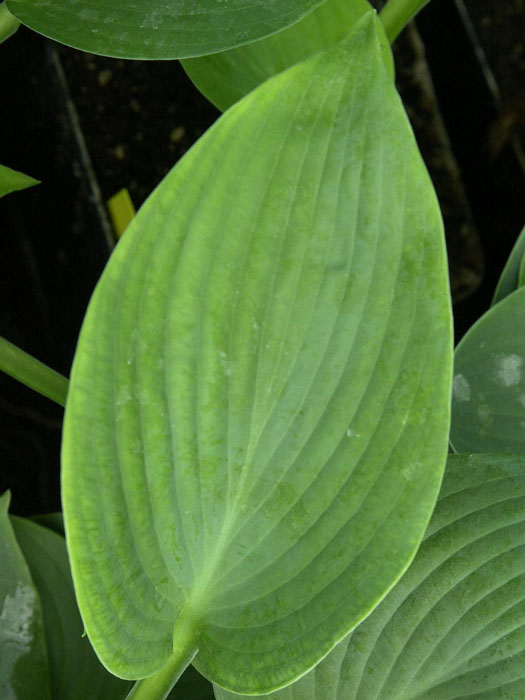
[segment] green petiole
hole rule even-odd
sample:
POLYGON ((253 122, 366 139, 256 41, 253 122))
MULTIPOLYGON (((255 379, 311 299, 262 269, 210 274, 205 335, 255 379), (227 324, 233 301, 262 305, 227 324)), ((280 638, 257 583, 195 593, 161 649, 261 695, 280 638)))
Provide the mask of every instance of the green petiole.
POLYGON ((198 651, 195 641, 195 631, 192 619, 182 614, 175 628, 173 639, 173 647, 174 651, 170 659, 161 669, 151 676, 137 681, 126 698, 126 700, 165 700, 179 679, 198 651))
POLYGON ((407 24, 430 0, 389 0, 381 11, 379 16, 382 21, 387 36, 391 44, 396 38, 407 24))
POLYGON ((68 379, 0 336, 0 370, 61 405, 65 405, 68 386, 68 379))

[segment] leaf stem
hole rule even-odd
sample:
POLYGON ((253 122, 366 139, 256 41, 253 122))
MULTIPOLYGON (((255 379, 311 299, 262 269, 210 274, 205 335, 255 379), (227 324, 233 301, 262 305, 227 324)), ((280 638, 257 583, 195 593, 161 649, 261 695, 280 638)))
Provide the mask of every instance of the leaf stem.
POLYGON ((176 625, 173 640, 174 652, 170 659, 161 669, 151 676, 137 681, 125 700, 165 700, 179 679, 198 651, 195 640, 195 628, 192 618, 180 615, 181 622, 176 625))
POLYGON ((7 39, 16 32, 20 25, 20 23, 10 12, 5 1, 0 3, 0 43, 7 39))
POLYGON ((386 34, 391 44, 408 23, 430 0, 389 0, 381 11, 379 16, 383 23, 386 34))
POLYGON ((68 386, 68 379, 0 336, 0 370, 61 405, 65 405, 68 386))

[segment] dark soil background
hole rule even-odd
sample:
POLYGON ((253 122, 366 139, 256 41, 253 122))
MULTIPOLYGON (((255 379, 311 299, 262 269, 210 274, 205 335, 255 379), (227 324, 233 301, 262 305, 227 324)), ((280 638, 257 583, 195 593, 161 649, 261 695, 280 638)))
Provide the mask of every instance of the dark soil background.
MULTIPOLYGON (((0 334, 67 375, 85 308, 113 243, 104 201, 126 186, 136 207, 140 205, 171 167, 219 115, 195 89, 177 62, 125 61, 99 57, 56 45, 22 28, 1 47, 0 82, 2 89, 0 144, 0 161, 43 180, 41 186, 0 199, 0 292, 0 334)), ((524 12, 522 0, 433 0, 397 42, 395 53, 398 86, 440 199, 447 233, 457 339, 488 306, 499 274, 525 219, 523 150, 524 12)), ((22 515, 59 509, 59 459, 62 410, 3 374, 0 378, 0 492, 10 487, 14 497, 12 511, 22 515)))
POLYGON ((490 128, 488 136, 488 148, 492 157, 497 157, 508 142, 514 140, 522 166, 525 162, 525 0, 505 0, 505 2, 487 2, 487 0, 463 0, 466 12, 472 23, 473 30, 478 36, 485 55, 484 67, 490 87, 498 103, 498 113, 490 128))

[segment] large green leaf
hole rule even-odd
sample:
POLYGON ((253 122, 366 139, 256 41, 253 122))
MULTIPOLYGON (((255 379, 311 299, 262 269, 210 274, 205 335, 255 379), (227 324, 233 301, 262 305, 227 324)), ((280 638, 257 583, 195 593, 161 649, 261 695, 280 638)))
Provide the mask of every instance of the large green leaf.
POLYGON ((525 288, 522 287, 507 296, 482 316, 462 339, 455 351, 452 412, 451 443, 457 452, 504 452, 525 453, 525 288))
POLYGON ((39 597, 28 568, 14 535, 7 513, 9 502, 9 493, 0 496, 0 695, 3 700, 51 700, 47 655, 41 607, 39 597))
MULTIPOLYGON (((440 497, 421 548, 406 574, 373 613, 313 670, 294 685, 265 697, 269 700, 464 700, 521 700, 525 695, 525 457, 486 455, 454 455, 449 458, 440 497)), ((216 700, 243 700, 236 695, 215 687, 216 700)))
POLYGON ((202 57, 183 60, 182 65, 193 82, 206 97, 218 107, 224 110, 273 75, 342 39, 356 22, 371 8, 368 0, 328 0, 324 4, 292 27, 269 37, 228 51, 202 57))
POLYGON ((16 538, 26 560, 41 600, 49 660, 51 696, 53 700, 120 700, 125 697, 129 688, 129 683, 110 675, 98 660, 87 638, 83 634, 83 626, 75 599, 64 538, 51 530, 28 520, 12 517, 11 521, 16 538))
POLYGON ((39 183, 39 181, 21 172, 12 169, 4 165, 0 165, 0 197, 15 191, 26 189, 39 183))
POLYGON ((450 305, 442 224, 436 199, 399 99, 383 63, 374 13, 368 14, 346 41, 272 78, 227 112, 178 164, 146 202, 117 247, 94 293, 80 336, 66 408, 63 448, 63 499, 66 530, 78 600, 90 639, 106 666, 123 677, 143 677, 158 671, 164 679, 199 650, 199 669, 221 685, 240 692, 268 692, 295 679, 313 665, 374 607, 408 565, 424 532, 438 491, 446 456, 449 422, 452 350, 450 305))
POLYGON ((521 232, 512 250, 508 260, 498 282, 492 302, 493 306, 519 287, 523 285, 522 270, 525 252, 525 226, 521 232))
POLYGON ((32 29, 59 42, 85 51, 114 57, 140 59, 169 59, 203 55, 231 48, 269 35, 293 24, 311 11, 325 0, 198 0, 80 0, 7 0, 7 7, 18 20, 32 29))

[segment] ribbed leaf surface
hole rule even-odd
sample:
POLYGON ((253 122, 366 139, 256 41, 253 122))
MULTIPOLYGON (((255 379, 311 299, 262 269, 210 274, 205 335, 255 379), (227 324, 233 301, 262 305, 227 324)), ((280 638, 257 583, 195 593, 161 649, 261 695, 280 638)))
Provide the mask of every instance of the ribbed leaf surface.
POLYGON ((199 667, 212 680, 239 692, 268 692, 304 674, 369 612, 406 568, 425 530, 439 487, 447 449, 451 376, 451 317, 442 226, 437 203, 400 102, 383 63, 373 12, 345 42, 275 77, 228 111, 161 183, 134 220, 113 254, 91 301, 76 353, 66 411, 63 448, 63 496, 66 530, 79 603, 90 639, 107 667, 126 678, 153 674, 179 647, 182 635, 199 649, 199 667))
POLYGON ((290 28, 266 38, 237 48, 207 56, 183 60, 182 65, 193 82, 204 95, 220 109, 226 109, 267 79, 313 54, 341 40, 355 23, 370 9, 370 4, 365 0, 326 0, 328 1, 290 28))
MULTIPOLYGON (((264 697, 271 700, 521 700, 525 695, 525 456, 455 455, 449 458, 440 497, 422 545, 408 571, 375 611, 313 670, 292 686, 264 697)), ((216 700, 244 700, 216 686, 216 700)))
POLYGON ((211 0, 96 0, 8 0, 7 5, 10 12, 21 22, 37 32, 62 43, 85 51, 113 57, 141 59, 169 59, 203 55, 227 49, 267 36, 293 24, 325 0, 211 0))
POLYGON ((525 453, 525 287, 511 293, 482 316, 461 340, 455 351, 452 412, 451 443, 457 452, 506 452, 525 453))

